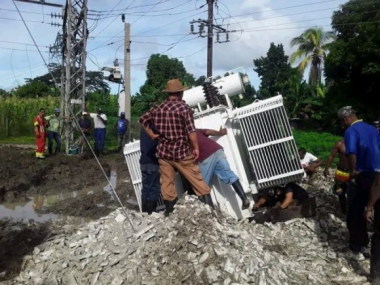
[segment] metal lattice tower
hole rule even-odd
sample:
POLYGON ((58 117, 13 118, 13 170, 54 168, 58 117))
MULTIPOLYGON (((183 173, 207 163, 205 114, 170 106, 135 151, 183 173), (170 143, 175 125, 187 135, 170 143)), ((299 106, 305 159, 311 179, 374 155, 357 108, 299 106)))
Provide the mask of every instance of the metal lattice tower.
MULTIPOLYGON (((64 10, 63 25, 62 50, 62 61, 61 94, 61 106, 64 111, 64 116, 71 117, 79 114, 84 111, 86 90, 85 86, 86 70, 86 47, 88 35, 87 22, 87 0, 67 0, 64 10)), ((66 152, 68 152, 70 146, 73 142, 73 133, 76 126, 69 123, 64 125, 64 129, 66 152)))

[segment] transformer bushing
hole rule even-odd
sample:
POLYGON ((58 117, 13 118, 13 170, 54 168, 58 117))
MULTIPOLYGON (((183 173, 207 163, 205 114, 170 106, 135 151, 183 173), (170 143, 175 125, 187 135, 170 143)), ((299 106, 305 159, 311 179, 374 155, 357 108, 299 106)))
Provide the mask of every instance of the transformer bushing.
POLYGON ((203 86, 203 90, 205 95, 204 95, 208 105, 212 108, 212 107, 219 106, 220 104, 220 96, 219 92, 216 87, 211 84, 212 83, 204 83, 203 86))

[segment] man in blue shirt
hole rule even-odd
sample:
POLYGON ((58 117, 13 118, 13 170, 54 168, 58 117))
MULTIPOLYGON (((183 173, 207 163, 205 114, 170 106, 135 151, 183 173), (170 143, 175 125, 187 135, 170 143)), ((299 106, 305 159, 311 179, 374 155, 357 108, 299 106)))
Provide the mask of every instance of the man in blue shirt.
MULTIPOLYGON (((160 180, 160 173, 158 159, 156 156, 157 141, 150 138, 142 127, 140 135, 140 148, 141 154, 140 161, 140 168, 142 175, 142 187, 141 194, 142 208, 142 212, 146 212, 150 215, 156 209, 158 200, 160 196, 161 191, 160 180)), ((150 127, 154 133, 158 133, 154 125, 151 125, 150 127)))
MULTIPOLYGON (((363 217, 363 213, 368 210, 366 207, 369 197, 370 190, 375 180, 376 175, 380 172, 380 150, 379 146, 378 133, 375 127, 368 124, 357 118, 356 111, 350 106, 341 108, 338 112, 338 117, 340 118, 342 125, 346 128, 345 137, 346 154, 348 162, 350 174, 350 178, 354 180, 354 185, 348 189, 348 202, 347 225, 350 234, 349 243, 350 249, 354 252, 360 252, 368 245, 369 241, 367 229, 367 222, 363 217)), ((372 239, 372 247, 371 266, 380 266, 380 255, 373 250, 380 246, 380 236, 377 232, 372 239)), ((374 227, 380 230, 380 224, 375 224, 374 227)), ((380 208, 375 206, 375 211, 380 208)), ((375 204, 379 207, 379 201, 375 204)))

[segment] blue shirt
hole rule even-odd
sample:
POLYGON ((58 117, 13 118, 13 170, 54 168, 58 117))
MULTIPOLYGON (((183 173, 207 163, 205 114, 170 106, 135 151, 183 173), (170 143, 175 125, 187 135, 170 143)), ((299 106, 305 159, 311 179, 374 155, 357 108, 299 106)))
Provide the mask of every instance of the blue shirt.
POLYGON ((355 154, 357 158, 356 169, 361 172, 380 172, 380 149, 378 135, 376 128, 368 124, 361 121, 357 121, 352 124, 345 132, 345 137, 346 155, 351 154, 355 154))
MULTIPOLYGON (((140 152, 141 150, 140 164, 151 164, 158 165, 158 159, 156 156, 156 152, 158 141, 156 140, 152 140, 142 127, 140 134, 140 152)), ((156 127, 152 125, 151 128, 155 134, 156 133, 157 133, 156 127)))

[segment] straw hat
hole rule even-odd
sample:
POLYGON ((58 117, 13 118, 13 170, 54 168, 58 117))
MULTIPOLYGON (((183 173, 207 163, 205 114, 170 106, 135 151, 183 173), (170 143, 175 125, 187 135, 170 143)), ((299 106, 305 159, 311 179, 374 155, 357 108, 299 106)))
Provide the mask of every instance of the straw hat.
POLYGON ((167 86, 166 89, 163 90, 163 92, 170 93, 174 93, 183 91, 187 89, 187 88, 184 87, 179 80, 180 79, 172 79, 167 82, 167 86))

